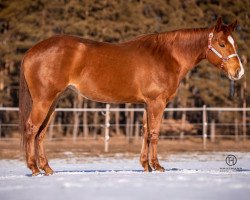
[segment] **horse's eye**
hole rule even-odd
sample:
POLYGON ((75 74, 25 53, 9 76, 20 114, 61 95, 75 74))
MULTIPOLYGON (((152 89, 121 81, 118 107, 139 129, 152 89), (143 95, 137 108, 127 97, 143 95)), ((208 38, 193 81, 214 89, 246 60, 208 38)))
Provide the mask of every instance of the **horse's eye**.
POLYGON ((226 44, 219 44, 221 48, 222 46, 224 49, 225 45, 226 44))

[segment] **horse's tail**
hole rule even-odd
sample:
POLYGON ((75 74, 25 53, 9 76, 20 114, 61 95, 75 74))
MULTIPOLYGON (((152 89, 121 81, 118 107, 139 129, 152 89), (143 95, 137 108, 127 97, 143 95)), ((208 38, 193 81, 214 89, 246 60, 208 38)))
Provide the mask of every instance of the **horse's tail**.
POLYGON ((25 147, 26 141, 27 139, 25 133, 27 120, 31 111, 32 105, 32 101, 30 93, 25 79, 24 72, 24 58, 23 60, 20 68, 20 72, 19 89, 19 126, 21 137, 21 141, 22 147, 25 147))

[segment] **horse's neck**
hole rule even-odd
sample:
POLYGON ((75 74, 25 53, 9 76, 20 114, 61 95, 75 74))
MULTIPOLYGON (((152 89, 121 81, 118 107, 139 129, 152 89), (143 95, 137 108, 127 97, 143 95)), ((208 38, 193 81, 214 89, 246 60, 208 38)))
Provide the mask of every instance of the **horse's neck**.
POLYGON ((185 74, 201 61, 206 55, 206 51, 208 47, 208 35, 212 30, 211 28, 203 29, 188 29, 162 33, 143 36, 140 37, 128 42, 135 46, 139 49, 146 49, 158 62, 163 64, 171 68, 179 68, 173 71, 179 71, 179 75, 181 80, 185 75, 185 74))
POLYGON ((193 29, 188 30, 178 31, 175 33, 174 40, 172 45, 172 49, 170 49, 171 54, 172 52, 172 57, 174 57, 178 63, 181 68, 181 70, 180 70, 182 74, 181 76, 183 76, 203 59, 204 59, 206 55, 206 51, 208 47, 208 36, 211 31, 210 29, 193 29))

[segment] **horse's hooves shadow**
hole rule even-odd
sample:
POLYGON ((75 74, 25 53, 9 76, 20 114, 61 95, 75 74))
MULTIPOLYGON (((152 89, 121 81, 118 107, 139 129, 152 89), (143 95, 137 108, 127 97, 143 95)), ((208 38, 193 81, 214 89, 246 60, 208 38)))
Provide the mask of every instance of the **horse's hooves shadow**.
MULTIPOLYGON (((54 171, 53 175, 54 174, 73 174, 90 173, 107 173, 111 172, 109 173, 115 172, 117 173, 122 172, 126 172, 130 173, 128 172, 135 173, 141 173, 145 171, 141 170, 112 170, 106 169, 108 170, 60 170, 54 171)), ((25 174, 27 175, 25 176, 32 177, 32 174, 25 174)), ((45 173, 40 173, 38 176, 44 175, 45 177, 45 173)))
MULTIPOLYGON (((54 174, 76 174, 80 173, 78 174, 85 173, 114 173, 112 172, 119 173, 144 173, 144 170, 139 170, 141 169, 136 170, 130 169, 125 170, 119 169, 117 170, 116 168, 115 170, 111 169, 107 169, 103 170, 101 169, 93 170, 95 169, 92 169, 88 170, 60 170, 54 171, 54 174)), ((171 169, 167 169, 164 171, 181 171, 184 169, 172 168, 171 169)), ((26 174, 26 176, 31 177, 33 176, 30 174, 26 174)), ((45 173, 42 173, 37 176, 45 175, 45 173)), ((153 171, 154 173, 154 170, 153 171)))
POLYGON ((54 172, 57 173, 101 173, 116 172, 132 172, 136 173, 136 172, 140 173, 138 172, 143 172, 143 170, 112 170, 106 169, 108 170, 59 170, 54 172))
MULTIPOLYGON (((144 171, 142 170, 108 170, 110 169, 104 170, 100 170, 101 169, 97 170, 60 170, 54 171, 54 174, 73 174, 90 173, 126 173, 144 173, 144 171)), ((194 169, 190 169, 172 168, 168 168, 170 169, 165 169, 165 172, 174 172, 189 171, 198 171, 196 172, 203 171, 208 171, 210 170, 194 169)), ((237 168, 230 170, 225 170, 226 173, 228 171, 239 172, 250 172, 250 169, 246 169, 237 168)), ((37 176, 45 176, 45 173, 42 173, 37 176)), ((27 177, 32 177, 32 175, 30 174, 26 174, 27 177)), ((224 170, 219 170, 223 172, 224 172, 224 170)), ((164 172, 160 172, 163 173, 165 173, 164 172)), ((155 172, 154 170, 153 172, 155 172)))

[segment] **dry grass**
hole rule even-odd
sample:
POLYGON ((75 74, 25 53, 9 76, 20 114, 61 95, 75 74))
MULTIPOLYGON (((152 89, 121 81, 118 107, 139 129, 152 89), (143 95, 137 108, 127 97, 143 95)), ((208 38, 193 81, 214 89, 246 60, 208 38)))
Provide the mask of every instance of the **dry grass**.
MULTIPOLYGON (((109 152, 107 153, 104 152, 104 142, 102 138, 96 140, 90 139, 80 139, 76 142, 74 142, 70 139, 54 141, 45 141, 45 145, 48 157, 49 159, 55 158, 59 158, 67 156, 69 151, 75 155, 94 156, 113 156, 118 153, 125 153, 128 155, 134 155, 140 153, 141 143, 141 139, 128 141, 125 137, 121 137, 119 138, 112 138, 109 142, 109 152)), ((250 152, 250 140, 244 141, 235 142, 234 140, 221 140, 215 143, 207 142, 207 148, 204 150, 203 145, 201 138, 195 138, 197 139, 179 141, 181 140, 163 140, 163 139, 159 141, 159 151, 158 151, 160 155, 166 155, 174 153, 191 152, 208 152, 215 151, 234 152, 232 151, 241 152, 250 152)), ((12 139, 8 140, 0 140, 0 159, 23 159, 24 155, 20 147, 20 143, 18 139, 12 139)))

